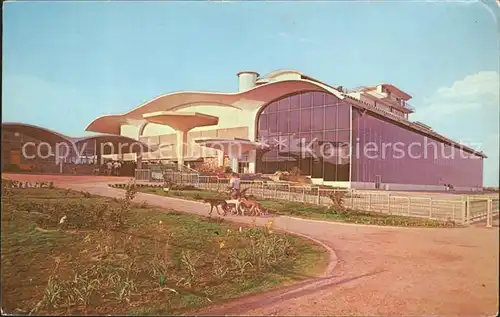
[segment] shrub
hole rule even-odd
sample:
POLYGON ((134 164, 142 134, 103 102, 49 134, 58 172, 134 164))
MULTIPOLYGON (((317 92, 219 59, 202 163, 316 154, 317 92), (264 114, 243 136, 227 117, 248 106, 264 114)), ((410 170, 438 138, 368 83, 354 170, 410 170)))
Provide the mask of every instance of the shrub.
POLYGON ((346 210, 345 206, 345 202, 344 199, 346 194, 345 191, 334 191, 333 193, 329 194, 329 198, 330 198, 332 202, 332 206, 335 212, 336 211, 340 211, 342 212, 346 210))

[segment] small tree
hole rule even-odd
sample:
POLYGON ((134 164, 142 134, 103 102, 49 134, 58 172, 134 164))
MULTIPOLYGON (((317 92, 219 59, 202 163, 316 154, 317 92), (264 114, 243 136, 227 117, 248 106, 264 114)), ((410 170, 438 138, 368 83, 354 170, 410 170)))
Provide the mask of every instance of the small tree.
POLYGON ((332 208, 336 211, 344 212, 346 209, 344 200, 345 196, 345 191, 333 191, 335 192, 329 194, 329 198, 331 199, 332 203, 332 208))

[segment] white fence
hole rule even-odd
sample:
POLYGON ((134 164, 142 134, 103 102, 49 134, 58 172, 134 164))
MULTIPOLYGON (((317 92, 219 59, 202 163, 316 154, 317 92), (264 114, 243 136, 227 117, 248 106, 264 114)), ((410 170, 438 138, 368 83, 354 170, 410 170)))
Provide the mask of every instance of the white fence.
MULTIPOLYGON (((417 217, 442 221, 453 221, 458 223, 467 224, 485 220, 490 227, 493 218, 499 214, 499 198, 494 196, 472 196, 448 194, 418 194, 418 196, 414 193, 406 195, 402 192, 393 193, 389 192, 380 192, 340 189, 327 189, 314 185, 293 185, 289 183, 279 182, 247 181, 241 180, 241 189, 248 188, 247 192, 261 199, 286 200, 286 201, 320 205, 331 205, 330 195, 337 191, 345 191, 344 201, 345 207, 354 210, 369 211, 402 216, 417 217)), ((195 185, 202 189, 214 191, 220 191, 226 189, 229 185, 229 179, 215 176, 200 176, 196 173, 186 173, 167 171, 164 176, 176 183, 195 185)), ((148 169, 137 169, 135 174, 138 181, 157 182, 164 181, 163 174, 156 175, 148 169)))
POLYGON ((197 185, 199 181, 199 173, 189 173, 179 172, 171 170, 162 171, 158 169, 154 170, 147 168, 149 169, 135 169, 135 181, 158 182, 163 182, 167 180, 180 184, 184 184, 197 185))
MULTIPOLYGON (((331 205, 331 200, 328 196, 336 191, 345 191, 344 203, 347 208, 355 210, 370 211, 394 215, 416 217, 445 221, 452 221, 467 224, 486 219, 490 222, 492 217, 498 215, 499 209, 499 199, 491 197, 483 198, 448 194, 424 196, 406 195, 400 192, 395 194, 386 192, 369 192, 341 189, 327 189, 312 185, 295 186, 288 183, 253 181, 241 181, 241 189, 248 188, 247 192, 263 199, 271 199, 320 205, 331 205)), ((224 179, 213 176, 199 176, 198 187, 206 190, 221 191, 229 186, 229 179, 224 179)))

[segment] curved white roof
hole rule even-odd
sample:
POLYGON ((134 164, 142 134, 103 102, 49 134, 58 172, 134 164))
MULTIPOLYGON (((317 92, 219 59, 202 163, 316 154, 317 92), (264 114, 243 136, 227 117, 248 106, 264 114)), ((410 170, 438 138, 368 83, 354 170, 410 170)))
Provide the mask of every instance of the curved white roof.
POLYGON ((223 107, 230 107, 242 110, 255 110, 287 94, 308 91, 323 91, 333 94, 342 100, 344 98, 343 94, 333 88, 318 82, 307 79, 298 79, 294 80, 285 80, 263 84, 242 92, 232 93, 204 92, 176 92, 160 96, 137 107, 128 112, 122 114, 106 115, 99 117, 94 120, 86 127, 86 131, 115 134, 120 134, 120 127, 124 124, 139 125, 145 122, 142 114, 159 111, 173 111, 192 106, 201 105, 211 105, 223 107))

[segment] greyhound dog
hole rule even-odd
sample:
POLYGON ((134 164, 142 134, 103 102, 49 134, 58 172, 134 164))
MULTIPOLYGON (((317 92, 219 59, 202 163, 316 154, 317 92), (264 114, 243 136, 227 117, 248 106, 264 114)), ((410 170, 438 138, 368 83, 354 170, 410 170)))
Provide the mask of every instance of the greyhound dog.
POLYGON ((228 208, 228 204, 227 204, 226 200, 217 198, 206 198, 203 200, 205 203, 209 203, 211 208, 210 209, 209 213, 209 217, 211 217, 213 210, 214 206, 217 212, 219 216, 220 215, 222 214, 219 211, 218 206, 222 206, 221 207, 223 211, 223 216, 225 216, 227 212, 228 208))
MULTIPOLYGON (((263 216, 264 212, 259 202, 253 199, 252 199, 245 197, 241 197, 239 200, 242 206, 243 206, 247 209, 248 209, 250 217, 251 216, 263 216)), ((243 211, 242 214, 243 216, 243 211)))

